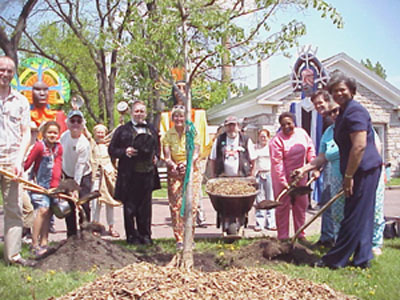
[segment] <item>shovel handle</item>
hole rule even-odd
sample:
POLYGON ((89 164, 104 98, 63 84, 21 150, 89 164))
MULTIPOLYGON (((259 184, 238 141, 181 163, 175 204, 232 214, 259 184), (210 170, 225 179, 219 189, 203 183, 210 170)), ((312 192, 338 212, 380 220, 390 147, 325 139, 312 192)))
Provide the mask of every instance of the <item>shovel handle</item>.
POLYGON ((56 197, 67 200, 70 200, 77 204, 78 200, 78 199, 62 193, 54 194, 48 192, 50 191, 43 189, 39 189, 35 187, 31 186, 24 186, 23 188, 30 191, 37 193, 48 195, 52 197, 56 197))
POLYGON ((294 187, 290 186, 285 188, 279 193, 280 194, 276 197, 275 202, 280 202, 281 198, 286 195, 286 194, 290 192, 291 188, 292 190, 293 188, 294 187))
POLYGON ((326 203, 324 205, 312 218, 300 227, 291 240, 291 243, 294 244, 301 232, 305 230, 309 226, 324 212, 339 198, 343 195, 344 195, 344 191, 342 188, 339 192, 326 203))
POLYGON ((308 186, 313 182, 318 179, 317 177, 313 176, 307 181, 306 186, 308 186))
POLYGON ((33 187, 39 190, 46 191, 46 189, 41 186, 24 179, 21 177, 17 176, 14 174, 10 172, 3 169, 0 169, 0 174, 1 174, 10 178, 26 185, 29 186, 33 187))

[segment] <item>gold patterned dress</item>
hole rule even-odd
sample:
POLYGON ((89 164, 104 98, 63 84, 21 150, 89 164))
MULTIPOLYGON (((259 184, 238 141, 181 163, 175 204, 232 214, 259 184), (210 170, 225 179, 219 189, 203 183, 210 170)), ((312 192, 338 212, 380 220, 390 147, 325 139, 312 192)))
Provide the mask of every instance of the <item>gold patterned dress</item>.
MULTIPOLYGON (((168 167, 168 197, 174 235, 177 243, 183 243, 184 223, 184 219, 180 216, 180 212, 182 204, 182 194, 184 179, 184 175, 174 175, 168 167)), ((170 151, 172 161, 177 165, 181 163, 186 163, 186 151, 185 147, 186 139, 185 134, 179 135, 174 126, 165 133, 165 134, 162 140, 163 147, 168 147, 170 151)), ((198 200, 201 186, 202 176, 196 160, 193 165, 193 176, 192 180, 193 200, 192 204, 193 220, 193 232, 194 234, 197 207, 197 198, 198 200)), ((195 141, 195 145, 199 146, 199 136, 196 134, 195 141)))

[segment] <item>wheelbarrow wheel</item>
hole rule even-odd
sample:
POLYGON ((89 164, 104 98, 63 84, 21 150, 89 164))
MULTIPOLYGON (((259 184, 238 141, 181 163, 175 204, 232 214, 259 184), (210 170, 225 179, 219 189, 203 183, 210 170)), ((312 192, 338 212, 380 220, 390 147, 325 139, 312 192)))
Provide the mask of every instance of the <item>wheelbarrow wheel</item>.
POLYGON ((229 225, 227 229, 227 234, 230 235, 236 235, 238 234, 238 230, 237 225, 236 223, 233 223, 229 224, 229 225))

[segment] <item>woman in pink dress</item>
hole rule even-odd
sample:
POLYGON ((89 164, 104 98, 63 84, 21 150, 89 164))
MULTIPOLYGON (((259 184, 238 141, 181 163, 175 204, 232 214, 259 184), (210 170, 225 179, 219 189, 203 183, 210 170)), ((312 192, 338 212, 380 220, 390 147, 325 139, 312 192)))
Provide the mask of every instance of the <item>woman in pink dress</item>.
MULTIPOLYGON (((305 130, 295 126, 294 114, 288 112, 284 112, 279 116, 280 130, 273 139, 269 143, 271 159, 271 172, 273 188, 275 199, 283 189, 289 187, 290 181, 290 175, 293 170, 301 167, 315 158, 315 149, 312 140, 305 130)), ((278 239, 285 239, 289 238, 289 221, 290 209, 292 211, 295 232, 305 223, 306 209, 308 205, 308 195, 300 195, 293 197, 286 195, 280 199, 281 205, 276 208, 276 221, 278 232, 278 239)), ((298 185, 305 185, 307 178, 305 177, 299 181, 298 185)), ((304 239, 304 232, 299 235, 299 240, 304 239)))

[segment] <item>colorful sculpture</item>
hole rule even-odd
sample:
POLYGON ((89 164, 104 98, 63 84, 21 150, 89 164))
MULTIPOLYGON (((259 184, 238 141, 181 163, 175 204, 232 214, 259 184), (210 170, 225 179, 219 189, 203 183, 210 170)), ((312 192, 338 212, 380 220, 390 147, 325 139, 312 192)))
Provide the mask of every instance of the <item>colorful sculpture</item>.
POLYGON ((27 97, 31 105, 31 119, 38 127, 43 122, 51 120, 56 120, 61 127, 61 132, 66 131, 66 126, 65 121, 66 117, 63 111, 58 107, 69 101, 70 95, 70 85, 64 75, 53 70, 55 64, 49 60, 44 58, 29 58, 21 62, 22 66, 26 68, 19 77, 15 77, 12 83, 12 86, 27 97))

